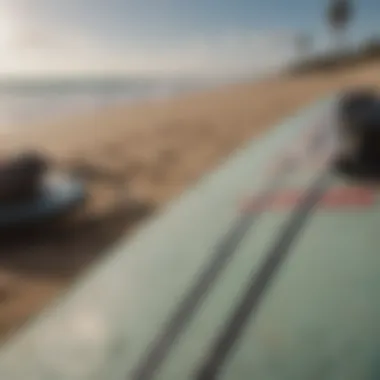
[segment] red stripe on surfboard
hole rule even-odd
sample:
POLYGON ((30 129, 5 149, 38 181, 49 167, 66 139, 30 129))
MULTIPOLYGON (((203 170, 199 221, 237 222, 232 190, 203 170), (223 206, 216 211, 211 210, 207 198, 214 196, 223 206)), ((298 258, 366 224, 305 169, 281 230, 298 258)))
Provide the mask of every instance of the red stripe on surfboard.
MULTIPOLYGON (((375 203, 376 197, 375 191, 371 189, 362 187, 350 187, 348 188, 334 188, 332 189, 324 195, 319 204, 319 208, 328 209, 335 209, 362 208, 370 207, 375 203)), ((264 203, 254 197, 243 202, 242 208, 244 212, 251 212, 261 210, 286 210, 292 208, 302 199, 303 193, 301 190, 285 190, 279 192, 271 199, 264 203)))

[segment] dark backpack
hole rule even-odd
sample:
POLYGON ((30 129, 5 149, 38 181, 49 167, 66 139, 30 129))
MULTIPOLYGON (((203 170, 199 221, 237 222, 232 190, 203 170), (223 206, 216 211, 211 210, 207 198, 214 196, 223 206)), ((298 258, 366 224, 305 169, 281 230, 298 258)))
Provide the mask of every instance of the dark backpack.
POLYGON ((14 158, 0 167, 0 202, 5 202, 16 201, 30 198, 37 192, 40 187, 43 177, 47 170, 48 166, 47 160, 42 156, 36 153, 24 153, 14 158))

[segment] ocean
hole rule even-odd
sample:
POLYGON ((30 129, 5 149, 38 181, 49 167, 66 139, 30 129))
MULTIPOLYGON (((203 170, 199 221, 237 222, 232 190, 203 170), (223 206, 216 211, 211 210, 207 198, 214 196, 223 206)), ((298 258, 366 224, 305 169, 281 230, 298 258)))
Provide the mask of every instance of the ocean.
POLYGON ((191 91, 212 85, 201 80, 176 79, 126 78, 50 79, 0 79, 0 130, 8 129, 26 125, 32 122, 42 123, 57 119, 70 113, 80 112, 110 105, 130 103, 145 99, 163 99, 181 93, 191 91))

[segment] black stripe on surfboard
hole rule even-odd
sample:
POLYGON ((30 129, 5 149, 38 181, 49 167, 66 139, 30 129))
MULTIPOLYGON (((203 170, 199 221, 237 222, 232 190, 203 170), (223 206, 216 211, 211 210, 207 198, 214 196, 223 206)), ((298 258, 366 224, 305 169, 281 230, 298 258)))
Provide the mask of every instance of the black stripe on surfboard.
POLYGON ((226 361, 233 348, 241 336, 244 329, 249 321, 251 316, 258 308, 271 279, 287 256, 298 235, 312 213, 312 211, 326 192, 328 174, 324 170, 322 175, 317 177, 316 182, 307 190, 303 199, 299 204, 286 224, 281 234, 267 254, 264 262, 258 272, 254 272, 251 277, 251 280, 237 307, 234 311, 229 319, 223 332, 216 340, 213 345, 209 354, 195 373, 194 379, 199 380, 216 380, 226 361))
MULTIPOLYGON (((195 282, 183 299, 173 315, 153 342, 143 359, 139 361, 132 373, 131 380, 149 380, 161 366, 173 345, 178 338, 185 327, 190 321, 195 312, 219 276, 229 263, 248 230, 258 221, 260 216, 265 210, 262 209, 255 213, 249 213, 243 214, 234 226, 227 233, 216 249, 211 259, 197 278, 195 282)), ((283 180, 299 162, 291 162, 285 169, 271 184, 268 189, 263 192, 259 198, 264 204, 274 196, 283 180)))

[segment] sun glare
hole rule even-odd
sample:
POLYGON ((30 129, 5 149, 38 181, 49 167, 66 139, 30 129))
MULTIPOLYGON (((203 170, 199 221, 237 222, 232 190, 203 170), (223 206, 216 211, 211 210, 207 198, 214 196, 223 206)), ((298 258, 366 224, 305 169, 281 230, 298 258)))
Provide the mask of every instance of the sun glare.
POLYGON ((7 18, 0 14, 0 47, 2 50, 6 50, 12 47, 16 37, 16 25, 13 19, 7 18))

